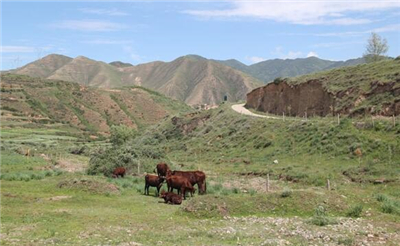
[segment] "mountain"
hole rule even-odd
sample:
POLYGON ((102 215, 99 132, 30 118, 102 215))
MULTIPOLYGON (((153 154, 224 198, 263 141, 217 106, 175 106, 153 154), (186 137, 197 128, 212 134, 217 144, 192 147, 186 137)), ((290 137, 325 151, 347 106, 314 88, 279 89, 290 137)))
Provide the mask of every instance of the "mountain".
POLYGON ((114 66, 120 68, 126 67, 133 66, 133 65, 129 63, 125 63, 120 61, 113 61, 115 62, 110 62, 109 64, 114 66))
POLYGON ((178 58, 171 62, 154 62, 127 68, 124 69, 123 83, 127 84, 133 80, 138 85, 158 91, 173 98, 184 101, 191 105, 203 103, 212 104, 217 104, 222 101, 224 96, 228 95, 228 100, 233 101, 244 99, 247 92, 261 84, 259 81, 244 73, 214 61, 197 56, 190 55, 178 58))
POLYGON ((229 101, 244 100, 247 92, 256 87, 262 85, 260 81, 242 72, 215 61, 211 60, 195 55, 191 55, 180 57, 170 62, 154 62, 132 66, 125 66, 124 64, 117 62, 111 65, 100 61, 96 61, 82 56, 77 57, 73 59, 58 55, 49 55, 49 56, 33 62, 21 68, 11 71, 17 74, 25 74, 36 77, 76 82, 88 86, 103 88, 112 88, 124 86, 139 85, 159 92, 165 95, 185 102, 190 105, 207 104, 215 105, 223 101, 225 94, 229 101))
POLYGON ((56 71, 73 60, 72 58, 66 56, 54 54, 52 54, 33 62, 28 64, 18 69, 13 70, 13 73, 28 75, 29 76, 45 78, 50 76, 56 71))
POLYGON ((66 124, 71 126, 93 134, 109 134, 110 126, 122 124, 140 129, 149 125, 157 123, 167 115, 174 115, 181 112, 188 112, 192 109, 182 102, 171 99, 161 94, 141 87, 135 86, 113 89, 103 89, 84 86, 77 83, 55 80, 35 78, 24 75, 8 74, 1 74, 1 101, 2 121, 17 121, 19 125, 33 123, 31 122, 53 124, 66 124))
POLYGON ((360 64, 365 62, 363 58, 353 59, 346 61, 333 61, 325 60, 315 57, 307 57, 309 58, 286 59, 276 59, 263 61, 252 65, 248 66, 236 60, 217 61, 223 64, 231 67, 246 73, 266 83, 272 81, 276 78, 283 77, 293 77, 320 71, 347 66, 352 66, 360 64))
POLYGON ((247 95, 247 100, 246 107, 253 108, 265 112, 281 115, 283 114, 293 116, 317 115, 321 116, 342 114, 348 114, 352 116, 363 116, 376 115, 385 116, 400 115, 400 58, 389 59, 374 63, 362 64, 356 66, 344 67, 297 77, 278 80, 254 90, 247 95))

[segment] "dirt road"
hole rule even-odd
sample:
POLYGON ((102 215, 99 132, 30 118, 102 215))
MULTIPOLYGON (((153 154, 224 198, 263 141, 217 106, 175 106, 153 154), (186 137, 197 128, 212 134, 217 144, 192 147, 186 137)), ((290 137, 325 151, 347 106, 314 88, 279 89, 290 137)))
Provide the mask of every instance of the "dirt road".
POLYGON ((261 115, 253 113, 244 107, 245 104, 235 104, 234 106, 233 104, 231 108, 235 111, 241 114, 247 115, 255 117, 258 117, 272 119, 281 119, 277 117, 261 115))

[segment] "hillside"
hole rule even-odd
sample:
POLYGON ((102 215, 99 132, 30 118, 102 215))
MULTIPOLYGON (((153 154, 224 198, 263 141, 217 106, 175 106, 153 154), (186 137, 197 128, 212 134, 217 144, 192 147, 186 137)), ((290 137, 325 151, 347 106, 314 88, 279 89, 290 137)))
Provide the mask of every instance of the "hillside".
POLYGON ((261 85, 261 82, 244 73, 219 63, 199 56, 191 55, 182 57, 170 62, 154 62, 132 66, 119 62, 115 62, 111 64, 93 60, 80 56, 73 59, 57 55, 50 55, 35 62, 33 62, 19 69, 16 69, 11 72, 18 74, 25 74, 36 77, 76 82, 83 85, 101 88, 113 88, 125 86, 139 85, 159 92, 165 95, 185 102, 190 105, 207 104, 215 105, 223 101, 224 96, 227 95, 229 101, 244 100, 247 92, 261 85))
POLYGON ((272 83, 254 90, 247 95, 247 100, 246 107, 252 108, 261 111, 281 115, 282 113, 293 116, 316 115, 324 116, 330 114, 349 114, 353 116, 360 115, 374 115, 391 116, 400 114, 400 59, 386 60, 374 63, 358 65, 358 66, 345 67, 298 77, 276 80, 272 83))
POLYGON ((73 127, 95 134, 109 134, 110 126, 121 124, 136 128, 142 128, 158 122, 167 115, 190 111, 190 107, 178 101, 170 99, 160 94, 141 87, 134 86, 117 89, 97 89, 65 81, 34 78, 25 75, 3 74, 1 77, 1 103, 2 125, 10 125, 4 122, 15 122, 9 124, 16 125, 33 123, 46 124, 68 124, 73 127))
POLYGON ((217 104, 222 102, 224 95, 227 95, 229 101, 235 101, 243 99, 247 92, 261 83, 248 75, 216 62, 197 56, 185 56, 168 63, 162 62, 154 62, 124 69, 125 76, 123 78, 124 83, 128 83, 134 79, 135 83, 144 87, 153 89, 171 97, 184 101, 191 105, 203 103, 212 104, 217 104))
POLYGON ((226 65, 246 73, 266 83, 267 83, 279 77, 293 77, 325 70, 347 66, 352 66, 360 64, 366 62, 361 58, 348 60, 346 61, 335 61, 325 60, 315 57, 307 57, 309 58, 286 59, 276 59, 263 61, 252 65, 248 66, 236 60, 217 61, 226 65))

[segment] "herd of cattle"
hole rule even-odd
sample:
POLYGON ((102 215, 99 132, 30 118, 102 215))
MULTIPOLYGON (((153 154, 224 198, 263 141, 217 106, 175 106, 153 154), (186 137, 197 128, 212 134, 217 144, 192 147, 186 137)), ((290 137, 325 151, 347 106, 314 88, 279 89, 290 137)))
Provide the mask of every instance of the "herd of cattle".
MULTIPOLYGON (((200 171, 171 171, 169 167, 166 163, 159 163, 156 167, 157 175, 146 174, 145 179, 145 189, 144 193, 149 196, 149 187, 156 187, 157 191, 156 195, 164 199, 165 203, 176 204, 182 204, 182 195, 185 200, 186 198, 186 193, 190 192, 192 197, 196 189, 194 187, 197 183, 199 194, 205 194, 206 190, 206 176, 204 172, 200 171), (164 183, 166 181, 168 192, 162 191, 160 195, 160 190, 164 183), (177 190, 177 194, 173 193, 174 188, 177 190)), ((125 168, 116 168, 113 173, 113 177, 124 177, 125 173, 125 168)))

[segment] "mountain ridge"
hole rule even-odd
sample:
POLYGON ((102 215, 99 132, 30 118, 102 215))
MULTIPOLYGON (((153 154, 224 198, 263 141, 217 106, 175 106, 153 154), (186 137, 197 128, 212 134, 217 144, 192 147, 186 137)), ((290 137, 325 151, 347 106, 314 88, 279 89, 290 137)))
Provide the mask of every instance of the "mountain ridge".
POLYGON ((114 63, 114 65, 80 56, 72 58, 56 55, 50 55, 38 60, 30 63, 21 68, 9 72, 48 79, 61 80, 76 82, 86 86, 90 86, 102 88, 110 88, 136 85, 155 90, 165 95, 185 102, 191 105, 208 104, 215 105, 221 103, 226 95, 230 101, 244 100, 247 92, 263 84, 256 79, 240 71, 197 55, 190 55, 179 57, 170 62, 164 62, 158 61, 141 64, 134 66, 114 66, 122 63, 114 63), (47 68, 46 63, 52 63, 57 64, 47 68))

